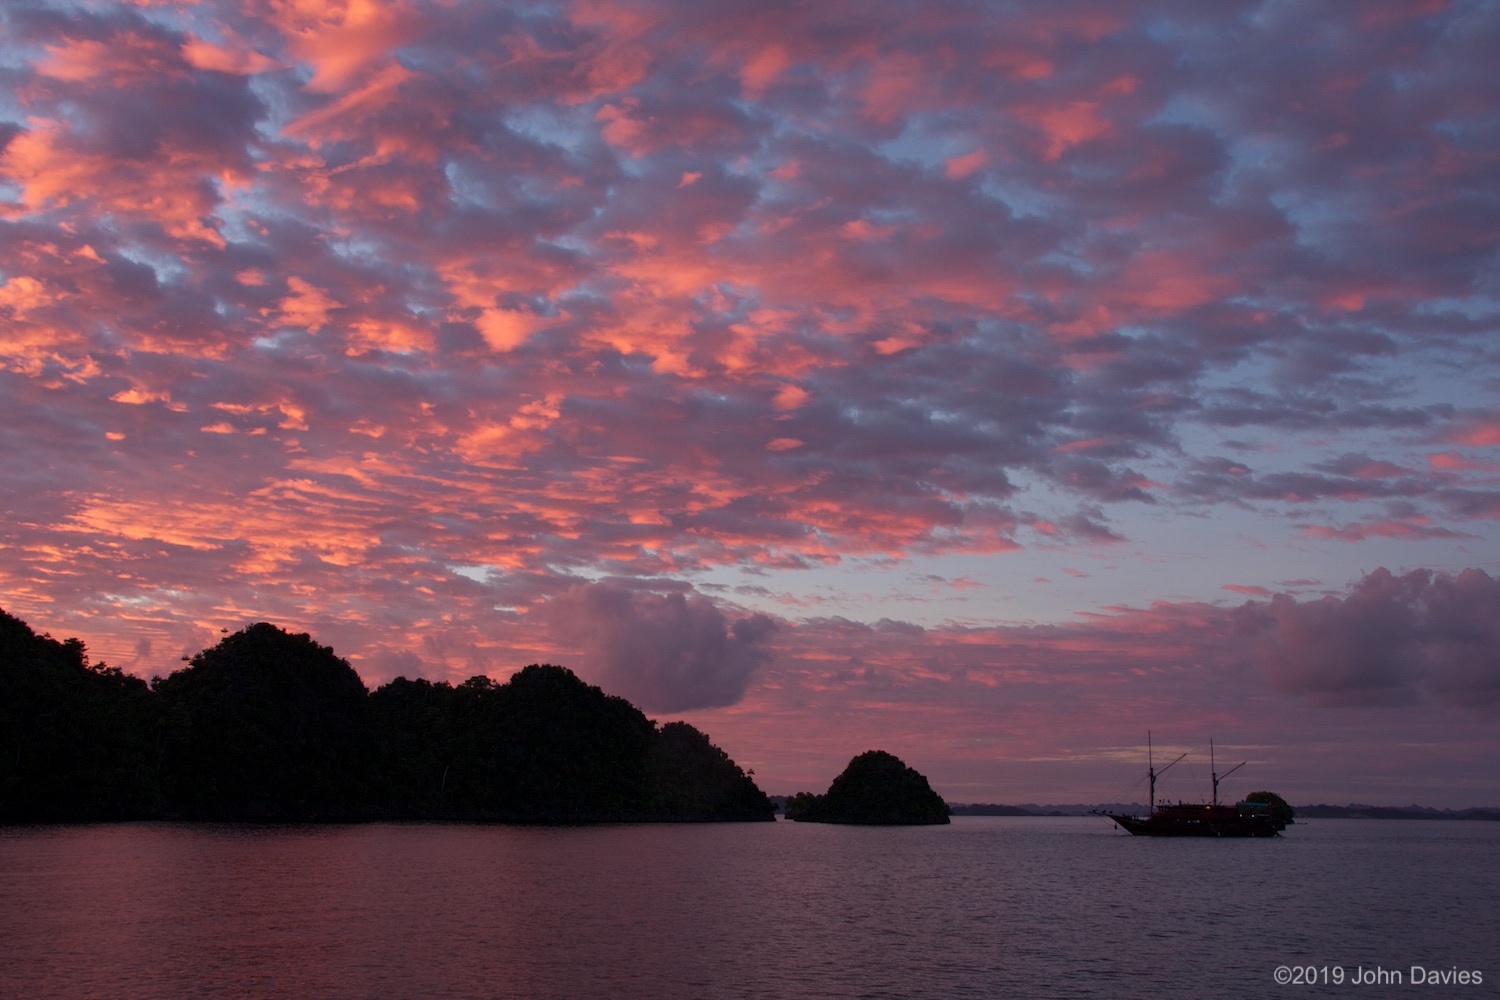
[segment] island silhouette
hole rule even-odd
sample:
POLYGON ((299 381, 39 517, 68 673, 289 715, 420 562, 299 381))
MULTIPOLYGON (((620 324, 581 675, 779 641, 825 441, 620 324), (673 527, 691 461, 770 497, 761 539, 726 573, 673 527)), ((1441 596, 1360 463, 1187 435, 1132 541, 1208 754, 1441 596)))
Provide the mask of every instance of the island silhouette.
POLYGON ((89 660, 83 642, 36 634, 25 622, 0 610, 0 822, 66 822, 142 819, 286 822, 393 820, 456 820, 530 823, 774 821, 774 805, 748 775, 704 734, 685 722, 655 723, 627 700, 606 694, 559 665, 530 665, 501 684, 481 675, 456 685, 398 678, 370 693, 349 663, 311 637, 256 623, 192 657, 187 666, 151 683, 89 660))
MULTIPOLYGON (((36 634, 25 622, 0 609, 0 823, 87 822, 148 819, 283 822, 423 820, 543 823, 774 821, 777 806, 728 755, 688 722, 655 723, 622 697, 611 696, 558 665, 530 665, 502 683, 480 675, 456 685, 399 677, 371 692, 347 662, 306 634, 292 634, 268 623, 254 624, 190 658, 186 667, 150 682, 89 659, 84 642, 36 634)), ((1101 807, 943 803, 922 775, 883 750, 857 755, 822 796, 803 792, 784 800, 786 817, 797 821, 881 825, 947 823, 950 815, 1088 815, 1101 807)), ((1297 815, 1312 818, 1370 818, 1500 820, 1497 808, 1446 810, 1352 805, 1298 806, 1297 815)), ((1290 820, 1292 808, 1271 792, 1255 792, 1247 800, 1264 802, 1290 820)), ((1109 811, 1141 811, 1137 804, 1110 804, 1109 811)))
POLYGON ((950 822, 950 808, 931 787, 926 777, 887 751, 871 750, 856 756, 833 781, 825 794, 798 793, 786 803, 786 816, 790 821, 870 825, 923 825, 946 824, 950 822))

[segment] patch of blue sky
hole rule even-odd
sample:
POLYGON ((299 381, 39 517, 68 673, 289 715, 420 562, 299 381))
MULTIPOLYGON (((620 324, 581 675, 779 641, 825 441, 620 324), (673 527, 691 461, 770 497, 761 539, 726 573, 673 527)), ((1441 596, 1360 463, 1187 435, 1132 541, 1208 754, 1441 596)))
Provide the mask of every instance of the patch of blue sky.
POLYGON ((599 130, 595 115, 598 109, 595 101, 588 104, 572 106, 550 103, 541 103, 509 108, 501 117, 501 122, 515 134, 541 144, 575 152, 600 145, 599 130))
POLYGON ((255 218, 276 214, 274 204, 261 196, 252 186, 248 188, 231 185, 221 186, 219 193, 221 199, 214 211, 220 223, 219 232, 227 241, 241 245, 259 245, 264 241, 255 218))
POLYGON ((1500 320, 1500 300, 1488 294, 1477 294, 1472 296, 1460 297, 1442 297, 1431 299, 1418 303, 1412 311, 1418 315, 1439 317, 1451 314, 1475 322, 1500 320))
POLYGON ((382 263, 385 258, 380 244, 373 239, 356 237, 351 235, 340 235, 327 239, 327 245, 338 256, 352 263, 382 263))
POLYGON ((1225 144, 1230 160, 1223 188, 1224 196, 1232 198, 1242 193, 1239 186, 1243 183, 1252 198, 1264 197, 1262 187, 1269 180, 1273 182, 1284 173, 1292 169, 1302 150, 1301 145, 1283 136, 1265 132, 1260 132, 1233 138, 1225 144))
POLYGON ((1098 269, 1090 259, 1087 250, 1076 241, 1068 241, 1062 245, 1041 255, 1036 258, 1039 263, 1058 266, 1082 275, 1092 274, 1098 269))
MULTIPOLYGON (((1178 20, 1166 15, 1159 15, 1144 19, 1141 29, 1147 38, 1165 48, 1184 53, 1192 53, 1195 46, 1201 50, 1211 50, 1213 55, 1221 55, 1223 46, 1223 31, 1212 19, 1195 17, 1178 20)), ((1200 55, 1207 56, 1209 52, 1201 52, 1200 55)))
POLYGON ((923 211, 917 206, 908 206, 890 208, 872 207, 863 211, 860 217, 866 221, 878 226, 893 225, 902 225, 920 222, 925 218, 923 211))
MULTIPOLYGON (((0 33, 0 70, 11 71, 21 74, 27 72, 44 57, 45 49, 41 43, 26 44, 20 41, 15 33, 0 33)), ((18 94, 10 88, 2 88, 0 92, 0 108, 20 107, 18 94)))
MULTIPOLYGON (((1450 404, 1458 408, 1493 408, 1495 400, 1495 375, 1492 369, 1466 363, 1473 360, 1472 355, 1449 345, 1415 345, 1405 347, 1399 359, 1383 360, 1379 366, 1390 373, 1392 386, 1401 390, 1401 397, 1390 401, 1396 405, 1419 407, 1439 407, 1450 404)), ((1486 345, 1477 345, 1482 351, 1486 345)))
MULTIPOLYGON (((19 88, 0 88, 0 127, 9 126, 25 128, 28 117, 33 113, 20 100, 17 92, 19 88)), ((24 65, 9 65, 0 57, 0 72, 14 73, 18 76, 24 72, 24 65)), ((5 50, 0 49, 0 54, 5 50)))
POLYGON ((444 176, 448 186, 450 201, 458 206, 471 205, 485 209, 493 209, 496 204, 489 191, 490 181, 478 172, 466 170, 466 164, 456 160, 450 160, 443 165, 444 176))
POLYGON ((443 320, 448 312, 443 301, 435 297, 432 301, 423 301, 408 295, 402 301, 404 309, 413 316, 435 322, 443 320))
MULTIPOLYGON (((995 553, 952 551, 939 554, 910 553, 899 559, 850 557, 836 564, 797 569, 718 567, 694 576, 699 587, 748 609, 797 620, 835 615, 870 624, 885 618, 933 628, 956 622, 973 626, 1060 623, 1075 620, 1078 613, 1118 604, 1145 604, 1158 598, 1217 600, 1223 585, 1220 558, 1208 554, 1225 549, 1222 529, 1206 525, 1186 533, 1177 525, 1147 531, 1182 546, 1181 557, 1201 564, 1185 577, 1183 566, 1166 564, 1144 539, 1111 544, 1051 544, 1027 532, 1020 549, 995 553)), ((1275 573, 1276 556, 1266 555, 1267 573, 1275 573)))
MULTIPOLYGON (((1294 403, 1302 393, 1297 387, 1285 385, 1281 373, 1288 360, 1289 352, 1317 346, 1316 337, 1275 344, 1274 347, 1236 357, 1227 364, 1207 368, 1197 383, 1200 396, 1211 396, 1215 393, 1245 391, 1259 398, 1283 399, 1294 403)), ((1391 364, 1387 359, 1366 357, 1359 360, 1357 367, 1373 370, 1391 364)), ((1319 398, 1326 400, 1329 389, 1318 389, 1319 398)))
POLYGON ((983 195, 1004 205, 1014 218, 1048 218, 1062 206, 1062 202, 1031 185, 994 173, 986 173, 979 182, 979 190, 983 195))
POLYGON ((1228 131, 1225 111, 1204 93, 1185 92, 1172 95, 1164 102, 1159 110, 1144 121, 1148 125, 1168 124, 1193 126, 1220 132, 1228 131))
MULTIPOLYGON (((257 74, 249 78, 247 85, 252 94, 264 104, 266 112, 255 124, 255 131, 268 143, 278 143, 298 141, 284 132, 295 116, 287 96, 290 91, 280 79, 269 74, 257 74)), ((247 146, 250 155, 257 160, 264 160, 268 154, 252 145, 247 146)), ((310 79, 310 73, 304 74, 310 79)))
POLYGON ((1347 242, 1374 215, 1362 206, 1354 204, 1355 195, 1341 195, 1324 190, 1300 190, 1287 188, 1272 193, 1268 199, 1296 229, 1296 242, 1307 247, 1334 247, 1347 242))
MULTIPOLYGON (((177 33, 191 31, 201 37, 212 39, 217 37, 218 33, 211 13, 201 13, 194 10, 192 5, 139 4, 132 2, 133 13, 147 22, 177 33)), ((80 5, 83 9, 97 11, 102 8, 118 8, 121 4, 107 2, 103 3, 85 3, 80 5)))
POLYGON ((1456 117, 1435 123, 1431 127, 1432 131, 1446 141, 1461 149, 1493 152, 1497 137, 1497 126, 1492 109, 1487 108, 1483 113, 1470 116, 1456 117))
MULTIPOLYGON (((1379 565, 1398 572, 1425 566, 1452 571, 1472 564, 1481 550, 1491 559, 1500 554, 1491 540, 1466 538, 1428 540, 1420 548, 1403 538, 1371 536, 1362 541, 1317 537, 1304 530, 1312 524, 1340 527, 1378 519, 1386 507, 1379 501, 1292 505, 1276 502, 1206 504, 1173 502, 1155 504, 1115 504, 1104 510, 1111 528, 1125 537, 1121 542, 1104 542, 1054 536, 1023 528, 1016 537, 1022 549, 996 553, 953 551, 937 554, 910 553, 900 559, 849 557, 836 564, 794 570, 720 566, 693 575, 699 587, 749 609, 797 619, 836 615, 867 623, 889 618, 933 628, 952 622, 971 626, 1076 622, 1078 614, 1119 606, 1145 607, 1157 600, 1235 605, 1254 596, 1227 587, 1306 590, 1301 580, 1341 589, 1379 565)), ((1051 490, 1038 482, 1015 498, 1016 508, 1045 508, 1051 490)), ((1286 471, 1304 466, 1308 454, 1286 462, 1286 471)), ((1257 472, 1274 471, 1257 455, 1257 472)), ((1029 477, 1015 477, 1024 487, 1029 477)))
MULTIPOLYGON (((1023 602, 1040 607, 1058 601, 1053 621, 1084 611, 1118 605, 1145 607, 1155 601, 1239 604, 1246 596, 1228 587, 1257 587, 1273 592, 1286 588, 1291 580, 1313 580, 1339 589, 1381 564, 1393 569, 1427 559, 1428 548, 1392 539, 1375 539, 1360 543, 1310 538, 1301 527, 1308 522, 1328 523, 1328 519, 1311 517, 1313 511, 1269 511, 1224 503, 1213 507, 1164 505, 1134 510, 1128 521, 1113 524, 1126 540, 1112 545, 1072 546, 1035 552, 1022 562, 1039 566, 1038 575, 1046 579, 1046 600, 1023 602)), ((1363 519, 1353 511, 1343 511, 1335 523, 1344 524, 1363 519)), ((1372 507, 1359 513, 1374 517, 1378 512, 1372 507)))
POLYGON ((197 596, 181 589, 166 587, 145 587, 133 594, 126 594, 107 592, 101 595, 102 600, 109 603, 122 604, 133 607, 162 607, 193 599, 197 596))
POLYGON ((493 575, 497 573, 495 567, 484 564, 449 564, 447 567, 450 572, 456 575, 461 576, 478 583, 488 583, 493 575))
POLYGON ((273 333, 256 336, 252 340, 252 345, 259 350, 271 352, 281 352, 292 346, 295 342, 308 336, 306 329, 285 327, 278 329, 273 333))
POLYGON ((189 271, 179 257, 166 253, 158 252, 143 244, 122 242, 113 249, 113 255, 134 263, 150 268, 159 284, 169 284, 188 277, 189 271))
POLYGON ((913 114, 908 118, 901 132, 897 137, 874 144, 874 150, 885 158, 894 162, 916 163, 929 170, 943 171, 948 159, 973 152, 980 146, 973 135, 950 115, 913 114))

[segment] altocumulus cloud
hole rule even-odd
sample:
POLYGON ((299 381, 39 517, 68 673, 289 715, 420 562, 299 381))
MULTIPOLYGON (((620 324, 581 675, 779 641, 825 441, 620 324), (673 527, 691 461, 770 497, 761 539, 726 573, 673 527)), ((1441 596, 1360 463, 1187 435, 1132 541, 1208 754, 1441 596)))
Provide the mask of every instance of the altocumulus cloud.
POLYGON ((772 656, 766 642, 777 627, 772 618, 758 614, 731 621, 708 599, 679 593, 659 594, 607 583, 576 586, 548 603, 545 614, 554 630, 583 638, 587 646, 588 671, 605 689, 621 695, 649 710, 678 711, 732 705, 742 698, 754 672, 772 656))
POLYGON ((1451 575, 1419 570, 1398 576, 1382 568, 1363 577, 1347 595, 1302 602, 1280 593, 1267 602, 1250 602, 1236 610, 1236 641, 1278 690, 1324 704, 1401 704, 1429 694, 1451 704, 1492 709, 1500 702, 1500 581, 1475 568, 1451 575))
POLYGON ((1414 742, 1470 727, 1470 757, 1403 761, 1418 789, 1496 755, 1492 718, 1455 707, 1496 705, 1494 599, 1488 576, 1374 576, 1319 602, 1305 588, 1364 577, 1360 567, 1500 566, 1500 408, 1496 407, 1500 4, 1369 0, 1357 5, 1081 0, 874 2, 346 0, 7 0, 0 16, 0 600, 37 626, 86 638, 96 657, 148 676, 249 621, 269 620, 332 644, 374 682, 403 672, 453 680, 552 659, 655 707, 736 705, 705 723, 738 754, 774 746, 787 765, 897 731, 922 736, 908 759, 1054 753, 1229 706, 1259 742, 1325 746, 1335 725, 1376 757, 1402 723, 1414 742), (743 572, 765 587, 712 591, 699 581, 743 572), (1333 702, 1421 706, 1422 712, 1323 711, 1333 702), (964 591, 917 580, 972 572, 964 591), (1224 585, 1260 603, 1231 609, 1224 585))

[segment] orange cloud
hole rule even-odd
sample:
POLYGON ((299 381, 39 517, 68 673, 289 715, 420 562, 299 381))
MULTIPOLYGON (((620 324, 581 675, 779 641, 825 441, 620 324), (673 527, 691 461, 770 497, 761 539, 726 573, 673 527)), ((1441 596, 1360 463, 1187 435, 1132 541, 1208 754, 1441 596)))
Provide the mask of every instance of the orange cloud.
POLYGON ((294 275, 287 279, 289 294, 281 300, 277 322, 283 325, 306 329, 310 333, 316 332, 327 324, 329 311, 340 308, 341 303, 327 295, 325 290, 317 288, 302 278, 294 275))
POLYGON ((797 409, 806 403, 810 397, 810 393, 802 387, 794 385, 786 385, 777 391, 773 403, 776 409, 784 412, 797 409))
POLYGON ((218 203, 214 192, 201 181, 204 169, 217 173, 223 166, 187 151, 165 150, 165 162, 159 165, 126 164, 108 156, 85 153, 70 146, 70 129, 62 122, 33 118, 28 121, 28 129, 11 141, 0 161, 0 169, 22 188, 21 205, 33 211, 64 207, 78 200, 91 200, 103 210, 141 217, 159 223, 168 234, 182 239, 199 240, 221 248, 226 243, 212 223, 211 214, 218 203))
POLYGON ((288 39, 289 48, 298 60, 310 64, 314 71, 308 86, 314 92, 329 93, 341 90, 370 65, 382 62, 392 50, 412 37, 420 23, 415 12, 405 0, 272 0, 273 17, 288 39))
MULTIPOLYGON (((306 113, 289 123, 285 129, 288 135, 308 137, 315 147, 325 142, 362 137, 370 134, 369 120, 378 112, 396 104, 399 99, 398 90, 417 75, 399 64, 393 63, 382 67, 360 86, 322 107, 306 113)), ((387 145, 400 142, 401 134, 382 130, 382 137, 387 145)))
POLYGON ((944 161, 945 175, 952 179, 960 179, 976 172, 988 163, 988 154, 981 149, 969 153, 949 158, 944 161))
POLYGON ((33 311, 41 309, 51 304, 56 300, 56 296, 48 290, 42 282, 28 275, 17 275, 6 280, 0 287, 0 307, 9 310, 13 318, 19 320, 26 319, 33 311))
POLYGON ((753 100, 759 97, 793 62, 787 46, 783 44, 771 44, 751 54, 743 63, 740 70, 740 79, 746 97, 753 100))
POLYGON ((1227 294, 1234 286, 1233 278, 1208 271, 1202 262, 1187 254, 1164 251, 1149 251, 1133 257, 1121 278, 1119 294, 1122 300, 1156 311, 1175 311, 1213 301, 1227 294))
POLYGON ((252 75, 271 71, 280 68, 280 63, 243 45, 223 46, 211 43, 190 33, 182 48, 183 57, 195 68, 242 75, 252 75))

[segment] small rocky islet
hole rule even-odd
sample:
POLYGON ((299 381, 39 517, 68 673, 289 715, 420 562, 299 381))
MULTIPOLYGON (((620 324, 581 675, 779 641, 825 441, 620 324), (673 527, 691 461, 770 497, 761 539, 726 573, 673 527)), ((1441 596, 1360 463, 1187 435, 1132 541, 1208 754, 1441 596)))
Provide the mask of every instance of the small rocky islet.
POLYGON ((856 756, 822 796, 802 792, 788 800, 786 818, 800 822, 867 825, 937 825, 950 823, 950 810, 945 802, 931 787, 926 777, 894 755, 880 750, 871 750, 856 756))

